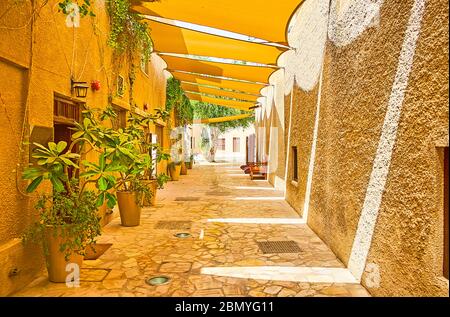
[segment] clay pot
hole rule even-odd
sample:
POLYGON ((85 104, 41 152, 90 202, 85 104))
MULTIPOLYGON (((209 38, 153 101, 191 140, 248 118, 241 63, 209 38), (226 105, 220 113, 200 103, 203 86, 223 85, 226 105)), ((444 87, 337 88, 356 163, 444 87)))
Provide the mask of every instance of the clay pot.
POLYGON ((169 168, 170 178, 171 176, 172 181, 178 181, 180 177, 181 169, 181 165, 171 165, 169 168))
POLYGON ((181 165, 180 175, 186 175, 188 174, 187 167, 185 162, 182 162, 181 165))
POLYGON ((136 192, 120 191, 122 192, 117 192, 117 197, 122 226, 128 227, 132 227, 139 226, 140 224, 141 208, 136 201, 136 192))
POLYGON ((191 161, 189 162, 185 162, 187 169, 193 169, 193 162, 191 161))
POLYGON ((152 195, 151 199, 146 199, 144 196, 144 206, 154 206, 156 203, 157 185, 157 181, 155 180, 147 180, 142 182, 151 190, 152 195))
POLYGON ((78 254, 74 251, 69 257, 67 262, 65 258, 65 253, 60 251, 60 246, 71 239, 63 236, 65 236, 61 230, 65 230, 61 227, 48 226, 45 232, 45 237, 48 248, 48 254, 46 254, 47 264, 48 277, 50 282, 59 283, 65 283, 66 279, 69 274, 73 273, 74 268, 70 267, 66 272, 66 266, 69 264, 74 264, 78 265, 78 269, 80 269, 82 265, 83 261, 83 256, 78 254))

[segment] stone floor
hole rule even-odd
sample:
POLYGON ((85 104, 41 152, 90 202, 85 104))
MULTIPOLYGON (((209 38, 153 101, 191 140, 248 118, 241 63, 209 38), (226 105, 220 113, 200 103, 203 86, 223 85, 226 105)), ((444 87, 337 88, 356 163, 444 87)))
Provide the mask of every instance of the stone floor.
POLYGON ((369 296, 366 290, 358 284, 326 245, 307 227, 293 210, 283 199, 283 193, 275 190, 265 181, 252 181, 235 165, 222 163, 198 165, 179 181, 168 183, 165 189, 158 192, 158 203, 156 207, 143 209, 141 226, 132 228, 121 227, 119 217, 105 227, 98 243, 113 243, 112 247, 96 260, 85 260, 81 272, 80 287, 70 289, 64 284, 49 283, 45 272, 15 296, 250 296, 369 296), (281 253, 263 254, 256 242, 294 240, 301 250, 296 253, 281 253), (155 225, 161 220, 191 221, 190 229, 156 229, 155 225), (152 287, 145 282, 146 278, 163 275, 171 278, 168 284, 152 287), (193 236, 182 240, 173 235, 180 232, 188 232, 193 236), (183 201, 187 197, 191 197, 191 201, 183 201))

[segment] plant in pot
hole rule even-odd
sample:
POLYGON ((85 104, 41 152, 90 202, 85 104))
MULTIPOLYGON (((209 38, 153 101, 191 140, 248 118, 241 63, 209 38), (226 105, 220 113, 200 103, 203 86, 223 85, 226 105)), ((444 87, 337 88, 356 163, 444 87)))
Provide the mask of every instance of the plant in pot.
POLYGON ((169 172, 171 180, 174 181, 179 181, 180 177, 182 161, 171 161, 168 165, 169 172))
POLYGON ((155 158, 151 155, 143 154, 140 163, 144 172, 143 177, 143 183, 148 186, 151 192, 152 196, 150 200, 144 198, 144 206, 150 206, 155 205, 156 201, 156 197, 157 189, 161 189, 167 181, 167 175, 163 174, 160 176, 155 173, 157 164, 163 161, 167 161, 170 157, 170 155, 164 152, 162 148, 157 144, 149 144, 149 152, 154 154, 155 158))
POLYGON ((127 130, 136 140, 140 155, 140 159, 136 162, 143 171, 142 178, 142 183, 147 186, 151 193, 151 199, 145 198, 143 204, 147 206, 155 205, 156 201, 156 193, 159 185, 157 184, 163 181, 167 181, 166 178, 160 178, 158 183, 158 176, 156 174, 156 168, 159 163, 169 160, 170 155, 164 151, 162 147, 157 143, 153 142, 150 131, 150 124, 154 124, 159 119, 165 119, 168 115, 167 111, 156 109, 156 115, 148 115, 145 117, 132 115, 129 120, 129 126, 127 130))
POLYGON ((194 161, 194 156, 192 153, 189 157, 189 160, 185 162, 187 169, 193 169, 194 161))
POLYGON ((168 164, 168 168, 170 176, 172 181, 178 181, 180 177, 182 165, 183 160, 181 159, 182 149, 178 144, 180 143, 176 142, 172 147, 170 163, 168 164))
POLYGON ((180 175, 187 175, 188 173, 187 169, 188 170, 185 160, 184 162, 184 159, 181 163, 180 175))
POLYGON ((69 147, 63 140, 57 143, 49 142, 47 146, 35 143, 36 148, 33 153, 33 158, 37 160, 37 165, 27 168, 23 173, 23 178, 31 181, 26 190, 30 193, 34 192, 40 186, 48 181, 53 185, 53 193, 40 193, 36 208, 39 212, 39 218, 25 233, 23 237, 24 242, 38 242, 42 244, 46 258, 49 280, 53 282, 66 282, 67 273, 66 268, 67 263, 74 263, 81 267, 86 246, 95 243, 95 238, 100 235, 100 220, 96 210, 106 201, 109 206, 115 206, 115 197, 107 192, 115 185, 115 178, 104 168, 103 174, 91 170, 89 166, 82 162, 86 170, 80 174, 80 154, 74 152, 77 144, 80 153, 84 153, 84 148, 88 145, 93 149, 97 148, 95 144, 84 138, 84 134, 79 133, 73 135, 72 142, 69 147), (89 182, 95 184, 93 188, 86 186, 89 182), (89 173, 89 180, 85 173, 89 173))
POLYGON ((136 137, 132 132, 137 132, 131 130, 125 131, 119 128, 119 131, 112 132, 105 144, 105 156, 108 162, 108 166, 118 172, 118 177, 114 188, 116 192, 119 209, 122 225, 127 227, 138 226, 140 222, 141 209, 143 205, 143 198, 151 199, 151 192, 143 182, 144 166, 144 161, 148 158, 148 154, 141 154, 138 149, 136 137))

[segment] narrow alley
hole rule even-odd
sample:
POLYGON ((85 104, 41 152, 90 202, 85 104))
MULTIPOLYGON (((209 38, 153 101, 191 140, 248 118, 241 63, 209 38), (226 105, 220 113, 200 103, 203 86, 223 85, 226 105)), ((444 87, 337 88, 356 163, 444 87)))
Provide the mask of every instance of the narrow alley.
POLYGON ((178 182, 171 182, 166 185, 166 189, 159 192, 158 203, 155 207, 143 209, 141 227, 122 228, 118 217, 105 227, 98 244, 112 243, 112 247, 96 260, 85 260, 81 272, 79 288, 69 288, 64 284, 49 283, 46 273, 13 296, 194 296, 198 297, 221 296, 368 296, 367 290, 354 281, 343 265, 323 242, 301 220, 298 215, 284 200, 282 192, 276 190, 264 181, 253 181, 237 166, 225 163, 213 164, 195 165, 190 174, 178 182), (300 249, 291 253, 262 253, 257 242, 293 240, 300 249), (171 281, 165 285, 153 286, 146 284, 146 279, 158 276, 167 276, 171 281), (176 221, 180 227, 173 229, 155 229, 161 222, 176 221), (174 236, 178 233, 190 233, 192 237, 181 239, 174 236))
POLYGON ((345 297, 375 304, 379 297, 449 297, 449 19, 448 0, 226 0, 0 0, 0 191, 0 296, 12 301, 46 302, 45 297, 101 298, 114 297, 114 304, 127 301, 126 297, 149 297, 131 301, 151 303, 173 313, 175 305, 191 301, 200 306, 222 302, 255 311, 264 305, 282 317, 282 310, 303 312, 302 302, 314 304, 321 300, 300 297, 345 297))

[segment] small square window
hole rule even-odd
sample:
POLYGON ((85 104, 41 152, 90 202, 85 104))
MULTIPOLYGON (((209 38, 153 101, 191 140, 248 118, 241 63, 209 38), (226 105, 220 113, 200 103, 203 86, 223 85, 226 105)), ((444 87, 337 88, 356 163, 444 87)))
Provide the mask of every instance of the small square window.
POLYGON ((292 149, 292 159, 293 165, 292 176, 292 180, 296 182, 298 181, 298 151, 296 146, 293 146, 292 149))

